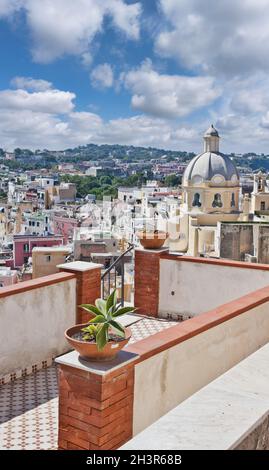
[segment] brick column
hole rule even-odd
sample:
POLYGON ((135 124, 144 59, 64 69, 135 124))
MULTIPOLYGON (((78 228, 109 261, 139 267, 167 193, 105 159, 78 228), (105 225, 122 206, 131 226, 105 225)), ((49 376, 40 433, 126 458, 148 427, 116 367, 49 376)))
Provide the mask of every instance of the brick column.
POLYGON ((159 287, 160 265, 160 259, 162 254, 168 250, 168 248, 162 248, 164 249, 157 250, 135 249, 135 273, 134 286, 135 290, 134 299, 134 306, 138 309, 138 313, 156 317, 158 316, 159 300, 159 287))
POLYGON ((59 363, 59 423, 58 446, 60 450, 111 450, 116 449, 132 438, 133 412, 134 375, 134 364, 136 357, 133 353, 120 352, 118 357, 123 358, 122 364, 118 358, 105 364, 101 363, 92 368, 90 362, 78 360, 78 354, 74 351, 55 360, 59 363))
POLYGON ((86 303, 90 304, 94 304, 95 300, 101 297, 101 269, 103 266, 99 264, 79 261, 59 265, 57 266, 60 271, 69 272, 75 274, 76 278, 77 312, 77 316, 76 323, 78 324, 85 323, 89 321, 91 317, 88 313, 79 307, 78 306, 86 303))

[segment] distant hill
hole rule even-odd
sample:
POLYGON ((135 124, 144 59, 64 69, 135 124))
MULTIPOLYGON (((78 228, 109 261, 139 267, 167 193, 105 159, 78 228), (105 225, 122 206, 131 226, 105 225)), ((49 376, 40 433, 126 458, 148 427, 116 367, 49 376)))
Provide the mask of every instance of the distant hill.
POLYGON ((87 160, 96 160, 112 158, 118 158, 124 161, 129 162, 140 160, 145 160, 158 159, 166 155, 168 160, 172 160, 179 157, 183 161, 188 160, 196 154, 183 151, 174 151, 149 147, 141 147, 122 145, 103 145, 89 144, 87 145, 65 150, 65 157, 78 157, 87 160))

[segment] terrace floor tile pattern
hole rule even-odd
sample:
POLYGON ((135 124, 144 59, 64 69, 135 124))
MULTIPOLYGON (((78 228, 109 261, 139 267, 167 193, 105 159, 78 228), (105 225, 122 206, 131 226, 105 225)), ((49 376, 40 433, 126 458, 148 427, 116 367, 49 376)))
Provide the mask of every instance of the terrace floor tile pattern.
POLYGON ((57 372, 55 365, 24 377, 16 380, 0 387, 0 449, 21 450, 40 450, 57 449, 58 396, 57 372))
MULTIPOLYGON (((54 365, 48 368, 40 370, 32 374, 16 380, 0 387, 0 450, 57 450, 58 424, 58 398, 57 367, 54 365)), ((157 333, 176 324, 178 322, 155 319, 148 317, 140 317, 142 318, 130 326, 132 333, 131 344, 148 337, 157 333)))

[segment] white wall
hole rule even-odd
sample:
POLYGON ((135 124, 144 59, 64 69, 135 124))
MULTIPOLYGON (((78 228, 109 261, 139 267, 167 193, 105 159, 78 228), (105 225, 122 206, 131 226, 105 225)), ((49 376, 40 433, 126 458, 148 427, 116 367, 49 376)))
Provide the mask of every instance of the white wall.
POLYGON ((203 387, 264 345, 269 341, 269 302, 265 303, 185 341, 142 362, 135 366, 134 403, 133 430, 134 436, 143 430, 169 411, 203 387))
POLYGON ((253 450, 268 450, 268 443, 269 431, 268 427, 269 407, 269 371, 268 367, 269 355, 269 343, 217 379, 206 386, 165 415, 122 447, 122 450, 142 449, 159 450, 226 450, 230 449, 253 450))
POLYGON ((71 349, 70 348, 64 337, 64 330, 75 324, 76 312, 76 279, 71 279, 44 287, 40 287, 20 293, 0 298, 0 376, 11 373, 17 370, 30 366, 47 359, 61 354, 71 349))
POLYGON ((241 268, 205 263, 199 263, 183 261, 165 260, 165 259, 160 262, 160 286, 159 309, 160 314, 175 313, 190 316, 194 316, 209 310, 261 288, 269 285, 269 271, 246 268, 241 268), (174 290, 174 295, 170 294, 174 290))

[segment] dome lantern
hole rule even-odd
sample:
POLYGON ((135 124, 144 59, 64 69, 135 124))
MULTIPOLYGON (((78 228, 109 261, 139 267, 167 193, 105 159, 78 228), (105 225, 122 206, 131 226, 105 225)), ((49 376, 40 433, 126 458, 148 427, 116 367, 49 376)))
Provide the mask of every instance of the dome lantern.
POLYGON ((219 152, 219 142, 220 138, 218 132, 212 124, 209 128, 204 135, 204 151, 207 152, 219 152))
POLYGON ((197 187, 208 183, 211 187, 222 187, 226 186, 233 187, 239 187, 239 175, 233 161, 226 155, 220 152, 219 151, 219 140, 220 138, 217 130, 216 130, 213 125, 205 132, 204 137, 205 147, 204 152, 198 155, 191 160, 185 170, 183 178, 183 186, 193 186, 197 187))

